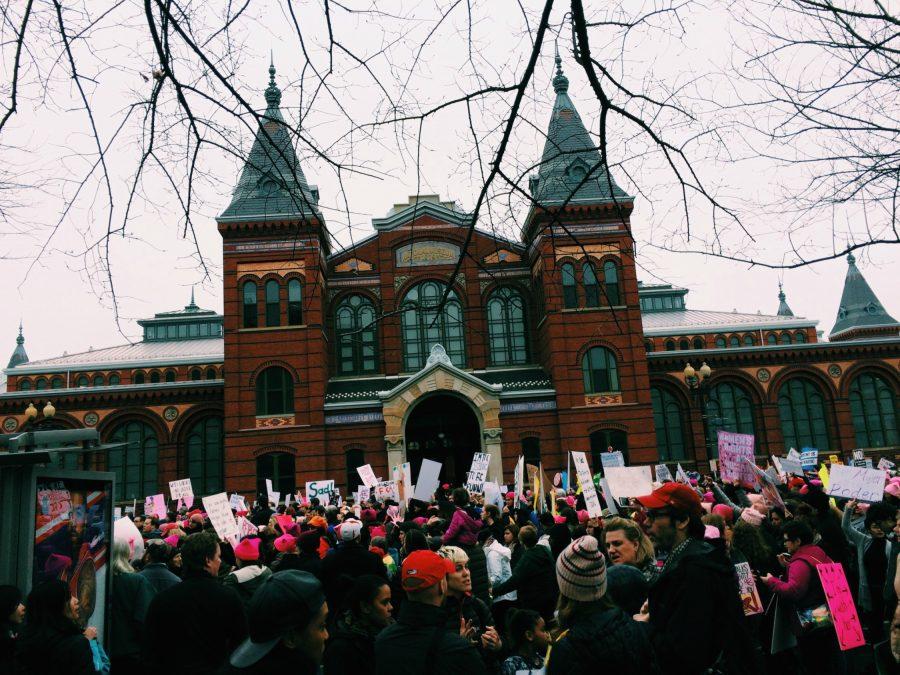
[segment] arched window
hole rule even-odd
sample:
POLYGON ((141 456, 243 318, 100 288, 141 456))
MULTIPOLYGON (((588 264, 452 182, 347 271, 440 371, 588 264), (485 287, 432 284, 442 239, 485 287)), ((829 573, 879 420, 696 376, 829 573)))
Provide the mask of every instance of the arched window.
MULTIPOLYGON (((521 440, 521 451, 526 465, 530 464, 537 467, 541 462, 540 439, 537 437, 526 437, 521 440)), ((527 479, 527 471, 526 473, 526 481, 527 479)))
POLYGON ((202 372, 200 368, 193 368, 190 373, 190 379, 193 381, 200 381, 202 378, 202 372))
POLYGON ((528 359, 526 323, 524 301, 519 291, 508 288, 502 288, 492 293, 487 303, 487 319, 489 334, 489 348, 491 365, 497 366, 506 365, 518 365, 527 363, 528 359))
POLYGON ((432 280, 416 285, 408 291, 401 304, 402 311, 401 318, 403 338, 403 370, 414 371, 422 368, 433 346, 439 343, 444 347, 453 364, 460 368, 465 367, 465 349, 462 308, 456 292, 450 290, 441 312, 437 311, 446 288, 444 284, 432 280))
POLYGON ((609 305, 613 306, 621 304, 621 298, 618 275, 618 270, 616 264, 611 261, 607 261, 603 266, 606 294, 609 305))
POLYGON ((589 394, 620 391, 616 359, 612 351, 604 347, 593 347, 587 351, 582 360, 582 365, 585 393, 589 394))
POLYGON ((302 283, 297 277, 289 280, 287 287, 288 291, 288 325, 302 325, 302 283))
POLYGON ((134 384, 144 384, 146 380, 146 377, 144 373, 139 371, 135 373, 132 380, 134 384))
POLYGON ((692 344, 694 349, 705 349, 705 342, 703 338, 699 337, 694 337, 692 344))
POLYGON ((258 323, 257 295, 258 291, 256 282, 248 281, 242 285, 242 298, 243 320, 242 324, 244 328, 252 328, 257 327, 258 323))
POLYGON ((104 384, 104 379, 103 375, 99 374, 98 374, 93 377, 93 386, 98 387, 103 386, 104 384))
POLYGON ((770 345, 776 345, 777 343, 777 338, 776 334, 772 333, 769 333, 766 337, 767 344, 770 345))
POLYGON ((587 261, 582 268, 582 280, 584 289, 585 303, 586 307, 600 307, 600 290, 593 264, 587 261))
POLYGON ((257 494, 266 495, 266 479, 271 479, 274 490, 282 495, 293 493, 295 486, 295 457, 289 453, 278 452, 261 455, 257 459, 256 471, 257 483, 257 494))
POLYGON ((89 379, 86 375, 82 375, 77 378, 76 383, 77 387, 89 387, 89 379))
POLYGON ((223 442, 224 438, 222 417, 208 417, 194 424, 187 433, 186 440, 186 452, 187 474, 191 479, 194 491, 202 495, 214 494, 220 492, 223 488, 223 442))
POLYGON ((656 435, 656 442, 660 461, 679 461, 687 458, 685 449, 684 418, 683 410, 676 397, 667 390, 656 387, 651 387, 651 397, 656 435))
POLYGON ((165 374, 165 382, 170 383, 174 383, 176 380, 176 370, 167 370, 165 374))
POLYGON ((665 350, 668 351, 675 351, 676 349, 676 344, 674 339, 669 339, 665 341, 665 350))
POLYGON ((161 379, 160 374, 158 371, 152 371, 150 375, 150 382, 154 384, 159 383, 161 379))
POLYGON ((265 319, 267 327, 280 326, 280 301, 279 294, 280 286, 277 280, 270 280, 265 283, 265 319))
POLYGON ((44 390, 48 388, 48 383, 46 378, 40 377, 35 381, 35 390, 44 390))
POLYGON ((376 317, 373 303, 363 295, 351 295, 342 300, 334 312, 337 371, 340 375, 374 373, 378 371, 376 317))
POLYGON ((361 480, 357 468, 366 465, 364 450, 356 448, 345 451, 345 458, 346 484, 346 492, 348 495, 355 491, 355 488, 361 484, 361 480))
POLYGON ((884 377, 868 373, 863 373, 854 378, 850 386, 849 399, 857 447, 862 448, 875 448, 900 445, 900 437, 898 437, 896 395, 884 377))
POLYGON ((64 387, 64 383, 61 377, 54 377, 51 382, 51 389, 60 389, 64 387))
POLYGON ((802 344, 807 342, 807 338, 806 333, 802 332, 803 331, 799 331, 794 334, 794 339, 795 343, 802 344))
POLYGON ((686 338, 681 338, 679 341, 679 350, 689 350, 690 348, 690 343, 688 339, 686 338))
POLYGON ((791 344, 792 342, 792 338, 791 334, 787 332, 782 332, 780 338, 780 343, 783 344, 791 344))
POLYGON ((109 443, 127 443, 124 447, 110 449, 108 456, 108 469, 116 474, 116 500, 143 500, 145 496, 155 494, 157 490, 158 440, 155 431, 149 424, 138 421, 130 421, 117 426, 110 434, 109 443))
POLYGON ((745 334, 743 337, 743 344, 746 346, 754 346, 755 344, 755 339, 753 335, 751 334, 745 334))
POLYGON ((707 441, 708 457, 717 457, 717 431, 721 430, 745 434, 754 434, 754 424, 752 410, 752 400, 746 389, 738 384, 725 382, 715 385, 710 389, 709 402, 707 408, 709 437, 707 441))
POLYGON ((740 346, 740 339, 737 335, 732 335, 729 339, 729 347, 731 348, 735 348, 740 346))
POLYGON ((20 379, 18 383, 17 387, 19 391, 29 391, 33 389, 33 384, 31 380, 27 379, 20 379))
POLYGON ((285 369, 279 366, 272 366, 265 369, 258 374, 256 381, 256 415, 282 415, 294 412, 294 395, 293 380, 290 373, 285 369))
POLYGON ((654 344, 652 340, 645 340, 645 349, 648 353, 653 352, 654 352, 655 348, 654 344))
POLYGON ((120 376, 116 373, 111 373, 108 378, 108 384, 111 386, 116 386, 121 383, 120 376))
POLYGON ((715 338, 715 342, 716 348, 725 348, 726 346, 726 341, 724 337, 725 336, 718 336, 715 338))
POLYGON ((779 413, 785 448, 793 447, 799 449, 806 447, 825 449, 829 448, 829 439, 825 400, 818 386, 811 381, 801 377, 795 377, 784 383, 779 392, 778 399, 779 413))
POLYGON ((608 429, 601 429, 590 434, 589 439, 591 450, 591 460, 593 469, 596 473, 602 469, 602 453, 609 451, 610 447, 614 451, 618 451, 622 452, 627 466, 628 462, 628 444, 626 432, 620 430, 608 429))
POLYGON ((212 380, 216 379, 217 376, 216 371, 214 367, 209 367, 208 369, 207 367, 205 374, 205 378, 208 380, 212 380))
POLYGON ((561 266, 561 271, 563 295, 563 307, 569 309, 576 308, 578 304, 576 281, 574 266, 570 263, 566 263, 561 266))

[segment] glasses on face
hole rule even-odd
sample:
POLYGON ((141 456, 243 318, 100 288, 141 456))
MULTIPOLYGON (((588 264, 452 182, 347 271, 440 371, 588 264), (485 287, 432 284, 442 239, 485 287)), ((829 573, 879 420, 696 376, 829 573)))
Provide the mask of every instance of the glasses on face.
POLYGON ((659 518, 666 517, 671 517, 671 512, 667 510, 648 510, 646 516, 648 521, 651 522, 659 518))

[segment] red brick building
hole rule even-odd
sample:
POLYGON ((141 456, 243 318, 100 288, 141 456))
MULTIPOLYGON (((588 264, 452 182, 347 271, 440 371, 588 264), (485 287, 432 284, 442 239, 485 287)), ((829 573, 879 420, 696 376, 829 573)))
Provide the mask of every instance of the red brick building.
POLYGON ((677 460, 686 466, 715 457, 715 433, 718 428, 756 434, 758 454, 780 454, 793 445, 841 454, 860 447, 893 457, 898 447, 899 328, 861 276, 851 255, 838 317, 829 342, 819 342, 815 321, 793 316, 782 292, 776 315, 688 310, 683 289, 638 282, 629 225, 634 203, 599 167, 599 155, 569 96, 568 82, 559 68, 553 83, 556 95, 539 172, 529 180, 534 205, 522 225, 522 240, 513 242, 472 225, 472 215, 432 194, 414 197, 373 221, 374 234, 346 249, 334 251, 315 187, 307 184, 279 108, 281 97, 272 69, 265 116, 230 203, 217 221, 224 245, 224 315, 201 309, 195 304, 142 321, 142 342, 35 362, 28 361, 21 333, 7 372, 7 392, 0 395, 0 419, 7 434, 32 426, 98 426, 104 440, 127 442, 125 449, 85 460, 92 467, 117 471, 120 499, 138 499, 161 490, 169 480, 191 475, 197 492, 255 491, 270 477, 282 493, 313 479, 332 478, 351 492, 359 482, 355 467, 370 462, 378 475, 389 476, 391 466, 428 457, 443 462, 446 479, 461 480, 475 451, 491 452, 493 475, 507 483, 520 453, 554 471, 564 466, 566 450, 623 450, 630 464, 677 460), (712 373, 695 392, 685 384, 685 363, 710 365, 712 373), (47 399, 56 407, 52 418, 41 413, 47 399))

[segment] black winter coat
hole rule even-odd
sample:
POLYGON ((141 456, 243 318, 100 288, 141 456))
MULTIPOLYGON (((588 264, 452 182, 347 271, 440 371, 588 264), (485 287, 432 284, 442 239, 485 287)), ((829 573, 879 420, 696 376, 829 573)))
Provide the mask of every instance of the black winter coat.
POLYGON ((442 608, 417 602, 406 601, 401 609, 398 622, 384 629, 375 640, 376 675, 486 675, 485 667, 475 648, 455 630, 445 629, 446 616, 442 608))
MULTIPOLYGON (((476 597, 470 596, 459 599, 448 595, 443 606, 446 618, 445 625, 448 631, 458 632, 461 621, 470 622, 475 630, 478 637, 485 632, 486 628, 496 625, 488 605, 476 597)), ((490 672, 499 671, 500 659, 501 652, 492 652, 485 650, 478 644, 476 648, 483 661, 490 672)))
POLYGON ((382 559, 376 554, 369 551, 357 542, 347 542, 339 545, 327 554, 322 561, 321 578, 324 588, 328 605, 330 611, 339 612, 343 610, 344 598, 356 579, 361 576, 370 574, 383 577, 387 583, 387 571, 382 559))
POLYGON ((114 575, 112 582, 112 610, 109 622, 110 630, 110 639, 107 651, 111 658, 126 656, 140 657, 142 646, 143 628, 148 609, 155 592, 149 580, 138 573, 122 573, 114 575))
POLYGON ((372 675, 376 672, 375 661, 375 641, 377 633, 355 621, 350 611, 348 611, 339 617, 334 628, 330 634, 330 639, 326 647, 323 663, 325 675, 337 675, 344 673, 355 675, 372 675))
POLYGON ((469 561, 468 566, 470 571, 472 586, 472 594, 490 607, 491 601, 491 593, 490 580, 487 569, 487 560, 482 546, 476 544, 472 546, 459 546, 466 552, 469 557, 469 561))
POLYGON ((45 675, 51 673, 55 675, 95 675, 92 651, 88 640, 72 622, 61 622, 59 627, 48 626, 33 632, 26 628, 16 641, 18 667, 23 675, 45 675))
POLYGON ((231 666, 227 659, 224 666, 219 671, 221 675, 316 675, 320 672, 318 666, 302 651, 295 649, 289 649, 279 643, 274 649, 256 663, 246 668, 240 669, 231 666))
POLYGON ((147 671, 165 673, 169 675, 200 675, 214 672, 224 665, 232 651, 247 637, 248 629, 244 607, 236 593, 205 572, 192 572, 179 584, 159 593, 152 601, 145 621, 144 658, 147 671))
POLYGON ((138 573, 149 581, 154 590, 154 594, 162 591, 181 582, 181 578, 171 572, 164 563, 149 563, 138 573))
POLYGON ((733 566, 723 551, 700 539, 692 539, 677 560, 666 565, 648 593, 651 636, 659 664, 664 664, 665 673, 675 675, 696 675, 724 660, 727 665, 725 671, 732 674, 765 672, 759 654, 744 617, 733 566))
POLYGON ((549 549, 541 544, 525 550, 517 565, 513 568, 511 577, 493 589, 494 596, 498 597, 516 589, 520 608, 537 611, 548 623, 553 617, 559 592, 556 579, 555 562, 549 549))
POLYGON ((598 667, 602 666, 603 672, 616 673, 639 673, 643 675, 656 675, 660 672, 649 637, 650 630, 648 624, 636 622, 617 607, 593 610, 577 618, 573 627, 552 646, 546 675, 585 675, 598 672, 598 667))

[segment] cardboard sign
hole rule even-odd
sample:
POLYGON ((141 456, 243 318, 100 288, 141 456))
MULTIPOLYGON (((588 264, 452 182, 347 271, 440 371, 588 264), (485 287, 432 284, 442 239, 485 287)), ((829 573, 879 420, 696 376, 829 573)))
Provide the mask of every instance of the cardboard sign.
POLYGON ((467 475, 466 488, 470 493, 483 493, 484 488, 483 485, 486 479, 491 455, 487 453, 474 453, 471 468, 467 475))
POLYGON ((397 482, 392 480, 393 481, 383 481, 376 484, 374 488, 374 497, 377 501, 384 502, 388 500, 399 502, 399 491, 397 482))
POLYGON ((611 467, 624 467, 625 463, 623 453, 620 451, 616 451, 612 452, 604 452, 600 454, 601 464, 604 469, 611 467))
POLYGON ((203 507, 207 514, 211 523, 220 539, 225 540, 239 536, 239 529, 232 512, 227 494, 224 492, 202 498, 203 507))
POLYGON ((190 478, 186 478, 169 482, 170 493, 172 501, 177 501, 184 498, 186 502, 190 501, 192 504, 194 495, 190 478))
POLYGON ((737 480, 744 484, 755 484, 755 477, 753 472, 755 439, 753 435, 736 433, 718 430, 718 455, 720 475, 723 481, 737 480))
POLYGON ((734 565, 738 583, 739 591, 745 616, 749 616, 762 613, 763 607, 749 562, 739 563, 734 565))
POLYGON ((269 494, 269 498, 270 504, 272 508, 276 508, 280 502, 281 494, 280 492, 274 492, 269 494))
POLYGON ((405 505, 412 495, 413 489, 411 463, 407 462, 393 467, 392 472, 392 479, 398 483, 399 493, 399 503, 405 505))
POLYGON ((682 467, 680 463, 678 463, 676 471, 676 478, 677 482, 680 482, 686 484, 691 484, 688 476, 682 467))
POLYGON ((422 461, 413 496, 415 499, 426 502, 430 501, 439 484, 439 477, 442 464, 425 458, 422 461))
POLYGON ((881 458, 878 463, 877 468, 886 471, 894 468, 895 465, 896 464, 885 458, 881 458))
POLYGON ((357 498, 358 503, 369 501, 371 497, 370 492, 370 488, 363 485, 358 487, 357 498))
POLYGON ((804 448, 800 455, 800 461, 804 470, 814 470, 818 464, 818 457, 819 453, 818 449, 812 448, 804 448))
POLYGON ((617 515, 619 514, 619 512, 607 481, 604 477, 597 480, 598 486, 606 503, 608 508, 612 514, 617 515))
POLYGON ((239 517, 238 520, 239 537, 253 536, 258 535, 260 529, 249 520, 243 517, 239 517))
POLYGON ((243 498, 239 493, 235 493, 229 496, 229 504, 232 509, 236 511, 245 510, 242 508, 243 504, 243 498))
POLYGON ((612 494, 616 498, 636 497, 650 494, 653 490, 651 468, 648 464, 647 466, 624 467, 607 467, 604 472, 607 483, 612 494))
POLYGON ((790 448, 786 458, 796 461, 800 461, 801 457, 800 453, 794 448, 790 448))
POLYGON ((672 481, 673 479, 670 471, 665 464, 660 464, 655 467, 656 478, 657 482, 672 481))
POLYGON ((786 508, 773 478, 754 464, 749 464, 755 476, 761 492, 767 503, 771 506, 778 506, 783 509, 786 508))
POLYGON ((571 455, 576 475, 585 499, 586 510, 591 518, 602 518, 602 506, 594 484, 592 478, 585 452, 572 452, 571 455))
POLYGON ((306 498, 311 501, 314 498, 318 498, 320 503, 324 506, 329 506, 335 487, 335 480, 320 480, 318 481, 311 481, 306 483, 306 498))
POLYGON ((817 569, 832 617, 841 650, 844 651, 865 645, 865 641, 855 605, 842 567, 839 563, 817 564, 817 569))
POLYGON ((877 502, 882 500, 885 486, 884 472, 879 470, 841 465, 832 465, 829 482, 825 493, 831 496, 852 499, 867 502, 877 502))
POLYGON ((378 482, 378 480, 370 464, 366 464, 357 468, 357 471, 364 485, 370 488, 375 486, 378 482))
POLYGON ((514 478, 514 488, 517 500, 524 493, 525 467, 524 460, 524 456, 520 455, 516 466, 514 478))

